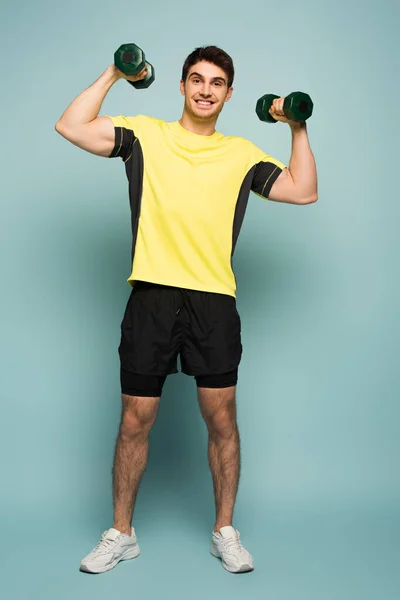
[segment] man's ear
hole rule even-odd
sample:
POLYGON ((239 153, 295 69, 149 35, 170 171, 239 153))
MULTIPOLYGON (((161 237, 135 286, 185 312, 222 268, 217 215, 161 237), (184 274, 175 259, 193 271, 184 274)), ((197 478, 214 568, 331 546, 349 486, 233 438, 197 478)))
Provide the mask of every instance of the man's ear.
POLYGON ((183 96, 185 95, 185 89, 183 80, 181 80, 180 83, 180 91, 183 96))
POLYGON ((230 87, 228 90, 225 100, 225 102, 229 101, 232 95, 233 91, 233 87, 230 87))

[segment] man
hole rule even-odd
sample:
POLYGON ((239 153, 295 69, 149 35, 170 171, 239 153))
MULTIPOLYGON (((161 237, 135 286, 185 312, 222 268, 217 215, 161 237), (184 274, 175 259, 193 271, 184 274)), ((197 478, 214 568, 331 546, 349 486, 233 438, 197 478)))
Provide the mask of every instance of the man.
POLYGON ((122 78, 135 82, 145 76, 145 69, 137 76, 125 76, 113 64, 87 89, 72 102, 56 125, 56 130, 69 141, 87 151, 103 157, 121 157, 125 163, 132 217, 132 271, 128 280, 132 288, 121 326, 120 360, 121 368, 122 414, 113 467, 114 526, 104 532, 99 543, 81 562, 81 570, 94 573, 106 572, 120 561, 136 557, 140 553, 135 531, 131 524, 138 487, 147 462, 149 433, 156 417, 164 382, 168 374, 177 372, 177 356, 180 355, 182 371, 196 378, 200 409, 209 433, 208 457, 213 480, 216 514, 211 543, 211 553, 222 560, 223 566, 230 572, 251 571, 254 567, 252 556, 241 544, 239 531, 231 525, 240 472, 240 453, 235 394, 242 350, 240 317, 236 309, 236 284, 231 261, 251 190, 266 199, 300 205, 315 202, 317 198, 317 180, 315 163, 310 147, 305 123, 287 121, 283 111, 283 98, 275 100, 269 112, 275 119, 289 124, 292 132, 292 151, 289 168, 243 138, 223 136, 214 128, 223 106, 232 97, 234 69, 231 57, 215 46, 194 49, 184 63, 180 90, 185 99, 181 120, 171 123, 145 116, 125 117, 98 116, 104 97, 113 84, 122 78))

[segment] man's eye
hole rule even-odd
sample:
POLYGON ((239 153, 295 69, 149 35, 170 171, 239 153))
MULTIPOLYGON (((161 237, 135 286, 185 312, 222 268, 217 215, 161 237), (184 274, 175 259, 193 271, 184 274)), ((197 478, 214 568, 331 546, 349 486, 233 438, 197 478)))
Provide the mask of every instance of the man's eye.
POLYGON ((198 79, 193 79, 192 81, 195 83, 201 81, 198 79))

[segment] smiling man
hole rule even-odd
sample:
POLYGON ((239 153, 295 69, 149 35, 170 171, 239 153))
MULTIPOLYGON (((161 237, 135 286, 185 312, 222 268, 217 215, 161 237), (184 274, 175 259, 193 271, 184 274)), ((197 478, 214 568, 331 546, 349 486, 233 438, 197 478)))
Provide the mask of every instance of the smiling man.
POLYGON ((184 111, 180 122, 182 126, 186 128, 190 131, 196 122, 199 127, 199 131, 193 131, 202 135, 211 135, 214 131, 216 120, 224 105, 231 97, 233 92, 232 81, 228 81, 228 75, 221 68, 216 70, 216 65, 203 61, 190 67, 188 63, 184 65, 180 87, 181 92, 185 99, 184 111), (208 120, 209 126, 209 131, 205 132, 205 126, 208 120))
POLYGON ((239 532, 233 525, 233 514, 240 474, 240 444, 236 413, 236 388, 242 351, 240 318, 236 306, 236 281, 232 266, 232 258, 245 213, 250 190, 267 200, 303 205, 317 201, 317 179, 315 162, 310 147, 305 123, 288 121, 283 112, 283 98, 275 99, 269 113, 277 120, 289 124, 292 134, 292 150, 289 168, 244 138, 224 135, 215 129, 218 116, 233 92, 234 67, 230 55, 215 46, 194 49, 183 65, 180 90, 185 99, 181 120, 170 122, 148 116, 98 116, 104 97, 114 83, 121 78, 136 82, 145 76, 145 70, 137 76, 125 76, 113 65, 70 104, 56 125, 56 130, 68 140, 84 150, 103 157, 122 157, 129 183, 132 235, 132 269, 128 281, 132 287, 121 325, 121 340, 119 348, 122 401, 121 421, 115 451, 113 473, 114 522, 112 527, 104 532, 99 543, 81 562, 81 571, 100 573, 111 569, 121 560, 133 558, 140 552, 132 520, 139 484, 147 463, 149 434, 156 417, 163 386, 168 375, 178 372, 177 359, 179 355, 183 373, 196 378, 200 410, 208 430, 208 458, 213 480, 216 514, 210 549, 229 572, 251 571, 254 567, 253 557, 242 545, 239 532))

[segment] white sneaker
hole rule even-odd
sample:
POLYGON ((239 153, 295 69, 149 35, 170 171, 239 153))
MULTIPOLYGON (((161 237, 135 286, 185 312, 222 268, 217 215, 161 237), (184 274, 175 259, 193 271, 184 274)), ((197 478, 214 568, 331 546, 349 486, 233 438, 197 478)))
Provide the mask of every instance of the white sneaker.
POLYGON ((106 530, 102 535, 100 541, 90 553, 82 559, 79 570, 90 573, 102 573, 111 569, 120 561, 134 558, 138 556, 140 552, 134 528, 132 526, 131 531, 131 535, 123 534, 119 531, 113 528, 106 530))
POLYGON ((233 573, 238 573, 250 571, 254 569, 254 563, 251 555, 242 545, 240 539, 240 533, 231 526, 225 526, 220 529, 220 532, 213 532, 212 537, 212 541, 210 551, 213 556, 220 558, 225 569, 233 573))

